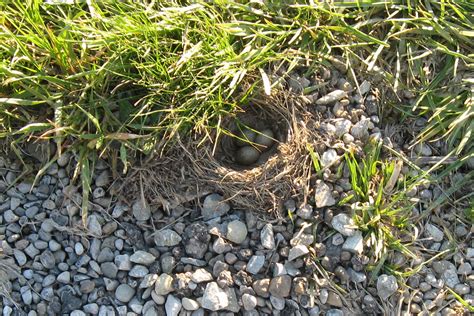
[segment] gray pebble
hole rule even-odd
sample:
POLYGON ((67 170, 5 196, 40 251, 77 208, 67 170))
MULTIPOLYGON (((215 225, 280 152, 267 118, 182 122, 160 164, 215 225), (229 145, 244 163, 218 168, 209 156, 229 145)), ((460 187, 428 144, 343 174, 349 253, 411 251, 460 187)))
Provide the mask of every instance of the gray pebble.
POLYGON ((116 288, 115 293, 115 297, 120 301, 124 303, 128 303, 131 300, 135 293, 135 290, 127 284, 121 284, 116 288))

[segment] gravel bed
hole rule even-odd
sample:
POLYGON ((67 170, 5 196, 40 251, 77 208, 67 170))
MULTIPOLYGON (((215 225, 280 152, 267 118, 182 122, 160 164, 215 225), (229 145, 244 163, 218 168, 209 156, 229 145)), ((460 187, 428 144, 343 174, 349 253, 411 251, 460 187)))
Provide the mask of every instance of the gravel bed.
MULTIPOLYGON (((472 269, 474 254, 473 227, 459 220, 454 213, 441 213, 419 223, 415 259, 393 251, 385 260, 392 269, 400 271, 424 265, 410 276, 398 277, 386 270, 373 277, 371 270, 376 262, 367 241, 354 224, 347 207, 338 207, 337 203, 351 192, 349 172, 344 168, 341 178, 336 176, 342 155, 349 145, 361 148, 370 137, 390 142, 379 127, 377 98, 370 91, 370 83, 364 82, 360 87, 360 95, 338 72, 321 75, 320 79, 331 82, 326 93, 305 96, 312 107, 321 113, 321 130, 327 137, 327 144, 320 150, 322 167, 328 167, 314 184, 314 201, 305 205, 291 199, 284 203, 284 218, 276 219, 232 207, 232 200, 226 200, 218 193, 207 195, 198 203, 181 205, 168 213, 140 201, 123 201, 115 195, 116 189, 108 166, 101 160, 95 166, 87 229, 82 226, 80 214, 82 192, 70 181, 75 165, 75 157, 65 154, 50 166, 34 187, 28 178, 13 182, 21 175, 20 164, 0 157, 0 278, 3 315, 237 315, 364 315, 400 312, 424 315, 457 315, 467 311, 449 290, 453 291, 473 306, 474 275, 472 269), (458 241, 457 250, 453 250, 453 237, 458 241)), ((427 185, 412 194, 419 202, 413 212, 419 212, 442 193, 437 186, 427 185)), ((289 88, 298 93, 318 82, 318 76, 310 80, 296 75, 289 80, 289 88)), ((414 150, 426 157, 442 152, 438 147, 419 146, 414 150)), ((406 150, 407 145, 393 142, 394 149, 406 150)))

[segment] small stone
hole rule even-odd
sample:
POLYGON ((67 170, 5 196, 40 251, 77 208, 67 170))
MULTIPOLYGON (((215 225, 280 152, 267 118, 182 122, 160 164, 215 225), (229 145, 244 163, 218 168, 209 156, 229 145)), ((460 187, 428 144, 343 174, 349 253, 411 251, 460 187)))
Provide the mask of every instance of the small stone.
POLYGON ((350 134, 356 139, 360 140, 364 140, 368 138, 369 134, 368 129, 370 120, 368 119, 362 119, 354 125, 352 126, 350 134))
POLYGON ((200 307, 198 302, 192 299, 184 297, 182 300, 182 305, 185 310, 190 311, 194 311, 198 309, 200 307))
POLYGON ((257 280, 253 283, 252 287, 255 292, 257 295, 265 298, 269 296, 269 293, 270 279, 266 278, 268 279, 263 279, 257 280))
POLYGON ((71 275, 69 271, 64 271, 58 275, 57 280, 59 283, 68 284, 70 283, 71 279, 71 275))
POLYGON ((116 278, 118 272, 118 268, 117 267, 114 263, 110 262, 105 262, 101 264, 101 270, 104 276, 108 278, 112 279, 116 278))
POLYGON ((306 246, 310 246, 314 241, 314 236, 310 234, 301 233, 297 233, 290 241, 290 245, 294 247, 295 246, 300 244, 306 246))
POLYGON ((229 305, 229 301, 227 293, 218 286, 216 282, 211 282, 207 284, 207 285, 202 298, 201 304, 203 308, 213 311, 216 311, 224 309, 229 305))
POLYGON ((40 258, 41 264, 47 269, 53 269, 55 266, 55 258, 51 251, 47 250, 46 250, 39 256, 40 258))
POLYGON ((352 253, 358 254, 362 254, 363 250, 363 239, 362 234, 360 231, 356 231, 355 234, 347 238, 344 243, 342 247, 343 250, 348 251, 352 253))
POLYGON ((86 316, 86 313, 82 311, 78 310, 75 310, 71 312, 70 315, 71 316, 86 316))
POLYGON ((88 218, 88 227, 90 234, 99 237, 102 235, 102 230, 101 225, 96 215, 90 215, 88 218))
POLYGON ((271 295, 270 297, 270 301, 274 309, 278 311, 282 311, 285 307, 285 299, 283 298, 278 297, 271 295))
POLYGON ((427 144, 423 143, 417 143, 419 144, 415 145, 414 150, 418 155, 422 156, 431 157, 432 155, 432 151, 430 147, 427 144))
POLYGON ((86 294, 88 294, 92 292, 95 288, 95 284, 93 281, 89 280, 85 280, 81 282, 80 283, 80 289, 81 293, 86 294))
POLYGON ((334 270, 334 274, 338 277, 341 282, 347 282, 349 279, 349 275, 344 267, 340 266, 339 266, 334 270))
POLYGON ((148 288, 153 286, 158 278, 158 275, 156 274, 147 274, 142 280, 139 286, 139 288, 148 288))
POLYGON ((351 281, 355 283, 362 283, 366 281, 367 280, 367 276, 363 273, 361 272, 357 272, 351 268, 348 268, 347 270, 347 274, 348 274, 351 281))
POLYGON ((316 184, 315 193, 315 203, 317 208, 320 208, 334 205, 336 203, 332 195, 332 193, 328 185, 327 185, 323 182, 321 180, 317 180, 316 184))
POLYGON ((125 271, 130 271, 132 267, 132 263, 128 254, 123 254, 125 255, 119 255, 115 257, 114 261, 116 266, 117 266, 118 270, 125 271))
POLYGON ((181 309, 182 305, 181 301, 173 295, 168 295, 165 305, 166 315, 169 316, 177 316, 179 313, 181 309))
POLYGON ((179 244, 182 240, 181 236, 174 231, 170 229, 164 229, 166 230, 158 231, 156 234, 154 238, 155 244, 159 247, 173 247, 179 244))
POLYGON ((244 293, 241 298, 244 309, 248 311, 253 310, 254 310, 257 305, 257 298, 254 296, 247 293, 244 293))
POLYGON ((102 249, 97 257, 97 262, 100 263, 106 262, 113 261, 115 256, 111 249, 107 247, 102 249))
POLYGON ((81 243, 77 242, 79 243, 76 243, 74 247, 75 253, 79 256, 83 254, 84 252, 84 247, 81 243))
POLYGON ((95 180, 95 183, 96 187, 104 187, 108 185, 110 181, 110 178, 109 171, 106 169, 99 174, 95 180))
POLYGON ((312 218, 313 213, 313 209, 311 205, 307 204, 304 205, 298 209, 296 213, 299 217, 305 220, 308 220, 312 218))
POLYGON ((292 281, 291 277, 287 275, 283 275, 283 276, 274 277, 270 282, 269 289, 270 294, 277 297, 282 298, 289 296, 291 288, 292 281))
POLYGON ((148 265, 149 265, 156 261, 156 257, 150 253, 144 251, 138 250, 131 256, 130 257, 130 261, 137 264, 148 265))
POLYGON ((27 305, 27 306, 31 304, 33 299, 32 293, 28 286, 25 286, 20 289, 22 299, 25 305, 27 305))
POLYGON ((379 296, 382 300, 385 300, 397 291, 398 287, 397 281, 395 277, 384 274, 381 274, 377 279, 377 292, 379 296))
POLYGON ((340 100, 348 95, 347 94, 344 90, 335 90, 318 99, 316 102, 317 105, 325 105, 333 103, 340 100))
POLYGON ((264 266, 265 260, 265 256, 259 255, 255 255, 253 256, 252 256, 247 264, 246 270, 250 273, 253 274, 258 274, 258 273, 262 268, 264 266))
POLYGON ((207 251, 208 247, 211 237, 207 230, 207 226, 202 223, 197 222, 190 225, 185 228, 183 237, 185 250, 186 254, 191 257, 198 259, 202 259, 207 251))
POLYGON ((331 226, 340 233, 345 236, 350 236, 354 235, 356 231, 354 227, 355 227, 355 223, 354 223, 353 219, 346 214, 342 213, 340 213, 332 218, 331 222, 331 226))
POLYGON ((212 274, 210 273, 206 270, 202 268, 198 269, 191 275, 191 280, 195 283, 199 283, 211 281, 213 280, 212 274))
POLYGON ((272 250, 275 248, 275 244, 273 228, 272 224, 269 223, 264 225, 260 233, 260 238, 262 246, 267 249, 272 250))
POLYGON ((327 289, 324 288, 320 290, 319 299, 321 303, 321 304, 325 305, 328 299, 329 293, 327 289))
POLYGON ((309 253, 309 249, 305 245, 301 244, 298 244, 290 249, 288 257, 288 261, 292 261, 296 259, 309 253))
POLYGON ((330 309, 326 311, 325 316, 344 316, 344 312, 342 310, 336 309, 330 309))
POLYGON ((135 201, 132 206, 132 212, 134 217, 139 221, 146 221, 151 218, 151 210, 149 206, 146 202, 141 199, 135 201))
POLYGON ((234 220, 228 224, 227 231, 227 239, 234 243, 239 244, 240 244, 246 239, 247 235, 247 229, 246 225, 242 222, 237 220, 234 220))
POLYGON ((340 137, 350 132, 352 125, 351 121, 347 119, 340 119, 336 121, 335 126, 335 133, 337 137, 340 137))
POLYGON ((156 294, 161 295, 166 295, 171 292, 174 291, 173 284, 173 277, 165 273, 164 273, 159 276, 155 283, 155 290, 156 294))
POLYGON ((365 80, 360 84, 359 89, 359 91, 361 95, 364 95, 370 91, 371 87, 371 83, 369 81, 365 80))
POLYGON ((343 306, 342 301, 339 295, 329 290, 327 300, 327 304, 332 305, 330 306, 341 307, 343 306))
POLYGON ((136 265, 128 272, 129 276, 137 278, 142 278, 149 273, 149 272, 148 268, 142 265, 136 265))
POLYGON ((209 194, 204 200, 203 205, 201 211, 204 220, 207 220, 225 215, 230 209, 230 205, 226 202, 222 196, 218 194, 209 194))
POLYGON ((135 294, 135 290, 130 286, 127 284, 121 284, 116 288, 115 293, 115 298, 124 303, 128 303, 132 298, 135 294))
POLYGON ((322 167, 330 166, 331 165, 336 162, 339 158, 338 154, 337 153, 334 149, 329 149, 322 154, 320 162, 321 162, 322 167))
POLYGON ((13 249, 13 254, 19 266, 22 266, 26 264, 27 260, 27 258, 25 254, 21 251, 17 249, 13 249))
POLYGON ((223 238, 219 237, 214 241, 214 242, 212 247, 215 253, 222 254, 231 250, 232 248, 223 238))
POLYGON ((83 306, 84 313, 85 312, 94 315, 98 314, 99 312, 99 308, 98 304, 94 303, 90 303, 83 306))
POLYGON ((428 222, 425 226, 425 232, 427 236, 427 237, 431 237, 433 241, 437 242, 441 242, 444 238, 444 234, 442 230, 441 230, 437 227, 429 223, 428 222))
POLYGON ((344 243, 344 237, 339 233, 335 233, 337 234, 333 235, 332 239, 332 243, 334 246, 338 246, 344 243))
POLYGON ((19 219, 19 217, 11 210, 7 210, 3 215, 4 220, 8 223, 12 223, 18 221, 19 219))
POLYGON ((472 272, 472 268, 471 264, 467 262, 464 262, 460 264, 457 270, 457 273, 463 275, 470 275, 472 272))
POLYGON ((456 284, 454 287, 454 292, 455 292, 460 295, 470 294, 470 287, 466 284, 456 284))

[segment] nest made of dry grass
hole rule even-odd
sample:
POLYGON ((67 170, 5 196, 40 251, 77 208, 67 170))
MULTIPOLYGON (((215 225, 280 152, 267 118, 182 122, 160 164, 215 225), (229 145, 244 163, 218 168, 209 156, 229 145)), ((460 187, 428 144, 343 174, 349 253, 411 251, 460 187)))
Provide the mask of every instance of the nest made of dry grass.
POLYGON ((164 153, 145 162, 140 167, 134 168, 125 181, 126 195, 132 198, 143 197, 153 206, 157 206, 169 210, 183 203, 193 201, 199 202, 199 198, 211 192, 218 192, 224 195, 236 208, 260 212, 273 212, 279 214, 285 200, 291 197, 305 204, 310 192, 310 178, 312 165, 307 146, 322 142, 318 132, 319 124, 319 116, 311 111, 309 106, 304 104, 301 98, 288 92, 279 92, 272 96, 263 96, 255 99, 240 112, 222 121, 222 129, 212 131, 210 135, 193 134, 186 139, 178 138, 174 146, 164 153), (273 128, 277 127, 280 133, 276 136, 279 142, 261 164, 246 168, 234 164, 226 151, 236 119, 248 123, 248 117, 258 121, 274 122, 273 128))

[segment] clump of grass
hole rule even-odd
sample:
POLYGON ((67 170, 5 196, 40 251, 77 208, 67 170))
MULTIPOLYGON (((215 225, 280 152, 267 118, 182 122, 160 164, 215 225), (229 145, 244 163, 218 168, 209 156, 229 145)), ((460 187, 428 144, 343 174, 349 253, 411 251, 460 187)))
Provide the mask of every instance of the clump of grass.
POLYGON ((404 177, 400 177, 402 162, 397 160, 388 161, 381 158, 382 143, 372 140, 365 148, 365 157, 355 157, 352 152, 345 153, 345 161, 350 173, 350 182, 354 193, 342 202, 345 203, 352 202, 353 216, 355 223, 363 233, 366 239, 372 248, 376 261, 382 258, 386 258, 387 252, 395 250, 414 258, 414 255, 400 237, 410 231, 410 221, 413 204, 406 195, 406 189, 412 185, 404 177))

